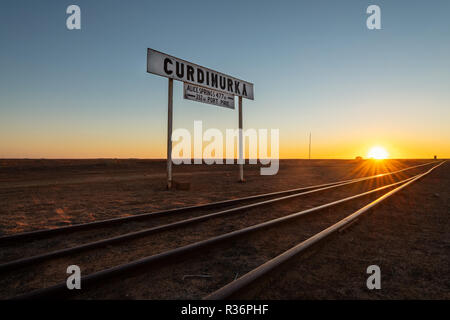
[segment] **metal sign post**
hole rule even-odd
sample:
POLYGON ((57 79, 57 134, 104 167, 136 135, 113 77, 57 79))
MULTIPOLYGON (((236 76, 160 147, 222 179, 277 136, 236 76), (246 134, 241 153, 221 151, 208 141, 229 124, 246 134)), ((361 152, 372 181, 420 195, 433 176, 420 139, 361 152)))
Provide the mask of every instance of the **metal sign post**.
POLYGON ((311 133, 310 131, 309 140, 309 160, 311 160, 311 133))
POLYGON ((172 142, 171 138, 172 134, 173 118, 173 79, 169 77, 168 82, 168 124, 167 131, 168 129, 167 140, 167 188, 170 189, 172 188, 172 142))
POLYGON ((244 182, 244 178, 243 167, 244 163, 243 148, 243 129, 242 108, 242 96, 239 96, 239 147, 239 157, 238 161, 239 165, 239 180, 240 182, 244 182))

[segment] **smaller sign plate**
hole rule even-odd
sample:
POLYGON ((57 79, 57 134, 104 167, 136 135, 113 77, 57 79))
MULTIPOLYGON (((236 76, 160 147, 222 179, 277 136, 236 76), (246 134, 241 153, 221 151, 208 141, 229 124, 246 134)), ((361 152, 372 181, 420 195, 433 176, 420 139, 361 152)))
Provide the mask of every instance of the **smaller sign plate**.
POLYGON ((190 100, 223 107, 234 109, 235 107, 234 99, 234 95, 229 94, 218 91, 211 89, 195 85, 188 83, 184 83, 184 98, 190 100))

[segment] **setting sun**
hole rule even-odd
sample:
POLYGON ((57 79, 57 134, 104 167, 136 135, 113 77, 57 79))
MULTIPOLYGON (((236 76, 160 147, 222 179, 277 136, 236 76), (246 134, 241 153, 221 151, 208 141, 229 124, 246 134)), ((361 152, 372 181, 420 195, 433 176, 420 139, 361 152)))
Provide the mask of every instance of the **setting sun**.
POLYGON ((367 155, 368 158, 379 159, 377 160, 386 159, 389 155, 385 148, 379 146, 375 146, 370 149, 367 155))

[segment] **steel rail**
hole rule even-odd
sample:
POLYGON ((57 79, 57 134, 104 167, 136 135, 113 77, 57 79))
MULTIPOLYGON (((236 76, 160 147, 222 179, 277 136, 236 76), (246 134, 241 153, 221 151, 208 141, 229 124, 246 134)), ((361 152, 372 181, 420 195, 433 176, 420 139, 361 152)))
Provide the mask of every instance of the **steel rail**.
POLYGON ((84 251, 96 248, 103 247, 108 245, 138 238, 184 226, 191 224, 200 222, 215 218, 224 215, 234 214, 241 211, 281 201, 331 189, 359 182, 374 178, 370 177, 364 177, 355 179, 345 182, 303 192, 259 202, 232 208, 199 216, 186 219, 133 232, 76 246, 57 250, 33 256, 14 260, 6 262, 0 264, 0 273, 46 260, 84 251))
MULTIPOLYGON (((419 176, 417 175, 398 182, 335 201, 322 205, 268 221, 224 234, 190 244, 130 262, 92 273, 81 278, 82 286, 85 288, 90 285, 103 281, 107 279, 124 273, 133 271, 138 268, 161 262, 193 251, 197 249, 202 249, 209 246, 241 235, 246 234, 279 224, 299 217, 309 213, 315 212, 352 200, 407 182, 419 176)), ((61 298, 63 296, 69 294, 77 294, 68 290, 64 282, 52 286, 36 290, 14 297, 14 299, 29 299, 55 297, 61 298)))
POLYGON ((388 192, 360 209, 336 223, 293 247, 242 276, 203 298, 205 300, 215 300, 226 299, 249 285, 259 278, 271 271, 291 258, 324 239, 335 233, 335 232, 352 223, 363 214, 394 194, 428 174, 447 161, 444 161, 425 172, 419 175, 398 187, 388 192))
POLYGON ((61 249, 33 256, 10 261, 0 264, 0 273, 49 259, 56 258, 96 248, 103 247, 108 245, 138 238, 192 224, 204 221, 228 214, 234 214, 241 211, 276 202, 302 196, 358 182, 360 181, 351 181, 344 183, 321 188, 272 199, 224 210, 182 220, 137 231, 128 233, 113 237, 92 242, 68 248, 61 249))
POLYGON ((138 214, 125 217, 121 217, 85 223, 75 224, 67 226, 50 229, 44 229, 8 235, 0 236, 0 243, 21 240, 29 238, 33 238, 35 239, 60 233, 69 232, 112 225, 118 223, 125 223, 125 222, 142 220, 164 214, 168 214, 179 213, 191 210, 214 208, 225 205, 230 205, 249 200, 254 200, 267 197, 301 191, 314 189, 343 183, 352 181, 356 182, 395 174, 401 172, 436 163, 435 161, 426 163, 390 172, 384 173, 371 176, 333 182, 318 185, 302 187, 293 189, 249 196, 204 204, 200 205, 190 206, 146 213, 138 214))

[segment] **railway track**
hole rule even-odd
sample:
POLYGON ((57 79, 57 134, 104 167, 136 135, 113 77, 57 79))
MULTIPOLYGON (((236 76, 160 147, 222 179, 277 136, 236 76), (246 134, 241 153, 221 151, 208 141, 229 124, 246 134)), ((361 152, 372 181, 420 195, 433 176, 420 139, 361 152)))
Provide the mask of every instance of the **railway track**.
POLYGON ((402 169, 366 177, 362 177, 340 181, 332 182, 318 185, 302 187, 293 189, 268 193, 227 200, 204 204, 146 213, 129 216, 72 225, 49 229, 39 230, 8 235, 0 236, 0 243, 27 240, 29 239, 34 240, 59 234, 64 234, 86 230, 95 229, 107 226, 113 226, 126 223, 140 221, 149 219, 164 215, 168 215, 179 214, 187 212, 208 209, 215 209, 229 206, 238 205, 243 203, 261 199, 270 199, 271 197, 284 196, 294 193, 310 190, 346 183, 362 181, 386 176, 396 174, 436 163, 435 161, 427 163, 413 166, 402 169))
POLYGON ((150 235, 220 217, 234 214, 283 201, 292 201, 299 197, 303 197, 370 180, 379 180, 389 176, 395 175, 430 164, 428 163, 383 174, 312 186, 230 200, 192 207, 188 207, 140 215, 54 229, 30 232, 8 236, 0 238, 0 248, 2 248, 2 255, 0 259, 0 273, 9 270, 45 260, 113 244, 131 240, 150 235), (17 255, 19 251, 25 258, 17 255), (20 246, 20 250, 15 249, 16 245, 20 246), (78 234, 69 237, 73 232, 78 234), (211 211, 219 207, 219 211, 211 211), (95 233, 90 232, 95 227, 95 233), (51 246, 53 250, 47 250, 51 246), (88 229, 85 233, 83 228, 88 229), (230 207, 230 203, 235 205, 230 207))
MULTIPOLYGON (((66 231, 73 232, 83 230, 84 226, 89 230, 111 224, 115 225, 132 220, 149 219, 159 216, 165 216, 161 213, 179 217, 170 213, 181 213, 203 209, 223 208, 223 206, 242 204, 237 206, 184 219, 121 235, 87 243, 68 248, 46 252, 35 256, 8 261, 0 265, 0 275, 25 267, 55 259, 90 250, 108 246, 115 243, 126 242, 137 238, 144 237, 186 226, 252 209, 256 209, 305 196, 316 195, 333 190, 339 189, 371 180, 394 175, 409 170, 420 168, 426 165, 436 164, 434 162, 374 176, 359 178, 338 182, 260 195, 194 207, 190 207, 147 214, 82 225, 61 228, 57 231, 48 230, 22 234, 0 238, 0 245, 23 240, 37 240, 50 236, 54 236, 66 231), (263 199, 263 201, 253 201, 263 199)), ((214 236, 210 238, 198 241, 171 249, 162 251, 153 255, 121 264, 88 274, 82 278, 83 287, 100 283, 117 275, 126 274, 144 266, 157 265, 161 263, 197 250, 202 250, 218 243, 222 243, 239 236, 267 228, 272 228, 277 225, 310 213, 317 212, 351 201, 380 193, 391 188, 398 188, 417 180, 441 164, 442 162, 425 173, 416 175, 390 184, 318 206, 303 210, 299 212, 282 216, 251 226, 214 236)), ((61 297, 66 294, 72 295, 74 291, 68 291, 65 282, 23 294, 17 298, 61 297)))
POLYGON ((229 298, 253 283, 293 257, 305 251, 309 248, 323 241, 334 234, 338 231, 352 224, 362 215, 396 193, 428 174, 433 170, 446 162, 443 161, 426 172, 418 175, 402 184, 361 208, 332 225, 301 242, 272 259, 250 271, 238 279, 224 286, 203 298, 206 300, 216 300, 229 298))

